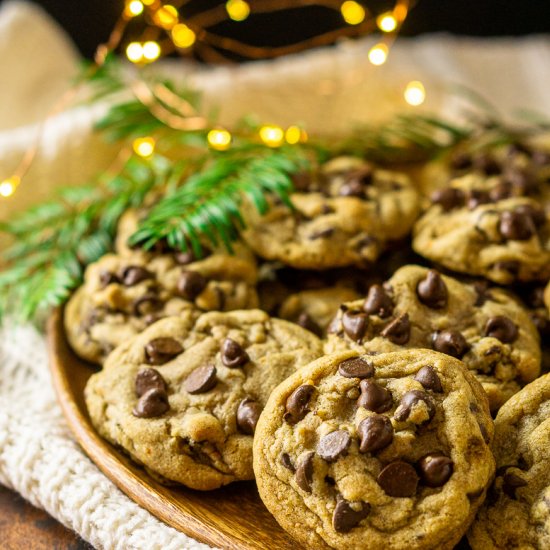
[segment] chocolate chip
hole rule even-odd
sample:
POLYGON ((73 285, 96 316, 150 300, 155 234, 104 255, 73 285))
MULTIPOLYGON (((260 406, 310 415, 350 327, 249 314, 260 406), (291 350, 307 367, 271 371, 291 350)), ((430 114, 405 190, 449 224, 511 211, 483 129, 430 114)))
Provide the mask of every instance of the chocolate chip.
POLYGON ((155 368, 145 368, 139 370, 136 376, 135 383, 135 392, 137 397, 141 397, 147 391, 151 389, 157 389, 166 393, 167 391, 167 386, 165 381, 161 374, 155 368))
POLYGON ((313 479, 313 466, 314 452, 308 452, 301 460, 296 468, 296 472, 295 477, 297 483, 300 488, 306 492, 311 493, 312 489, 311 486, 313 479))
POLYGON ((388 324, 380 334, 395 344, 400 345, 404 345, 409 341, 410 335, 410 323, 408 314, 404 313, 397 317, 388 324))
POLYGON ((435 391, 433 392, 439 393, 443 392, 441 382, 435 370, 432 366, 424 366, 415 375, 414 379, 420 383, 425 389, 435 391))
POLYGON ((368 417, 361 421, 358 427, 358 433, 360 440, 360 453, 374 453, 387 447, 393 440, 394 431, 390 419, 386 416, 377 414, 368 417))
POLYGON ((117 275, 107 270, 102 270, 99 276, 99 280, 100 282, 101 288, 105 288, 106 287, 110 284, 120 283, 120 280, 117 275))
POLYGON ((485 328, 485 335, 499 340, 504 343, 513 343, 517 338, 519 333, 517 326, 510 318, 499 315, 490 318, 487 322, 485 328))
POLYGON ((300 172, 292 175, 291 178, 295 191, 300 192, 305 192, 309 191, 312 183, 312 175, 307 172, 300 172))
POLYGON ((527 486, 528 485, 527 481, 526 481, 517 475, 511 472, 506 472, 503 477, 503 483, 502 488, 504 493, 512 499, 516 499, 516 490, 521 487, 527 486))
POLYGON ((154 292, 149 292, 144 295, 138 298, 133 302, 132 307, 134 314, 138 316, 147 315, 153 312, 158 311, 163 308, 163 303, 160 299, 154 292))
POLYGON ((340 188, 338 195, 346 197, 357 197, 359 198, 364 197, 364 187, 359 180, 352 180, 343 184, 340 188))
POLYGON ((229 368, 241 367, 250 360, 249 356, 239 343, 230 338, 226 338, 222 344, 221 355, 222 363, 229 368))
POLYGON ((283 452, 280 457, 281 464, 287 469, 293 473, 296 471, 296 470, 288 453, 283 452))
POLYGON ((395 419, 400 422, 407 421, 413 411, 413 409, 418 407, 420 403, 424 403, 428 417, 421 422, 424 423, 432 419, 435 413, 435 405, 432 398, 425 392, 420 390, 410 390, 403 395, 394 414, 395 419))
POLYGON ((370 379, 365 379, 360 382, 361 395, 358 400, 358 406, 360 406, 377 413, 381 413, 391 409, 393 405, 393 401, 391 393, 383 387, 370 379))
POLYGON ((501 214, 499 224, 499 231, 503 237, 509 240, 516 240, 521 241, 530 239, 536 232, 535 224, 530 216, 524 213, 515 211, 506 211, 501 214))
POLYGON ((338 373, 342 376, 348 378, 371 378, 374 374, 374 367, 366 361, 358 357, 352 357, 341 362, 338 369, 338 373))
POLYGON ((239 404, 237 412, 237 426, 242 433, 249 435, 253 435, 259 418, 262 411, 261 405, 256 401, 249 398, 245 398, 239 404))
POLYGON ((311 240, 314 240, 327 238, 333 235, 335 231, 335 229, 331 227, 327 227, 329 228, 321 229, 311 234, 307 237, 311 240))
POLYGON ((184 382, 184 387, 187 392, 191 394, 198 394, 207 392, 217 384, 217 371, 214 365, 204 365, 206 366, 197 367, 189 374, 184 382))
POLYGON ((413 466, 403 461, 395 461, 384 467, 378 476, 377 481, 387 495, 394 497, 412 497, 416 492, 419 479, 417 474, 413 466))
POLYGON ((430 269, 422 280, 418 284, 416 290, 419 299, 422 303, 431 308, 438 309, 444 308, 447 305, 448 293, 447 287, 440 274, 436 270, 430 269))
POLYGON ((512 186, 510 182, 506 181, 499 181, 489 192, 489 197, 492 202, 496 202, 510 198, 513 194, 512 186))
POLYGON ((418 464, 421 479, 426 486, 434 488, 443 486, 450 478, 453 472, 453 461, 445 455, 431 453, 421 458, 418 464))
POLYGON ((363 305, 363 310, 367 313, 373 315, 377 315, 382 318, 390 316, 393 310, 393 303, 391 297, 386 292, 382 285, 378 284, 374 284, 370 288, 366 299, 363 305))
POLYGON ((449 211, 455 208, 463 206, 465 201, 465 196, 462 190, 454 188, 437 189, 431 196, 431 203, 440 205, 444 211, 449 211))
POLYGON ((368 317, 366 313, 357 311, 347 310, 342 317, 342 323, 344 331, 351 339, 357 342, 361 340, 366 332, 368 324, 368 317))
POLYGON ((477 190, 473 189, 469 191, 466 204, 468 209, 473 210, 479 206, 485 204, 490 203, 491 200, 489 192, 482 190, 477 190))
POLYGON ((487 175, 498 175, 501 171, 501 166, 491 154, 485 153, 479 153, 474 159, 474 167, 482 172, 487 175))
POLYGON ((452 330, 444 330, 433 333, 432 340, 433 349, 459 359, 465 354, 469 347, 465 338, 460 332, 452 330))
POLYGON ((122 282, 125 286, 133 286, 145 280, 153 278, 153 274, 146 269, 140 266, 128 266, 123 270, 121 278, 122 282))
POLYGON ((524 169, 517 167, 512 167, 507 169, 504 175, 505 181, 509 183, 516 190, 516 194, 522 195, 526 195, 532 192, 536 186, 536 181, 533 174, 530 170, 524 169))
POLYGON ((370 511, 370 506, 368 503, 360 502, 361 507, 359 510, 355 510, 347 500, 340 500, 336 505, 333 515, 333 520, 332 520, 334 531, 342 533, 346 533, 358 525, 363 519, 367 517, 370 511))
POLYGON ((493 269, 499 271, 504 271, 508 273, 513 276, 517 276, 520 269, 520 262, 513 260, 506 260, 495 262, 492 266, 493 269))
POLYGON ((160 337, 152 340, 145 346, 145 352, 147 363, 155 365, 161 365, 167 362, 184 351, 180 343, 174 339, 169 337, 160 337))
POLYGON ((327 462, 334 462, 340 457, 345 455, 351 443, 351 435, 345 430, 338 430, 328 434, 320 439, 317 449, 317 454, 327 462))
POLYGON ((546 215, 543 209, 537 206, 530 204, 523 204, 515 207, 514 212, 523 215, 530 217, 535 227, 539 227, 543 225, 546 221, 546 215))
POLYGON ((209 248, 202 246, 200 257, 196 255, 190 247, 185 251, 178 251, 174 254, 174 258, 177 264, 182 265, 187 265, 191 263, 205 258, 209 256, 212 252, 209 248))
POLYGON ((291 393, 286 402, 286 411, 284 415, 284 420, 290 423, 295 423, 303 419, 309 411, 308 406, 310 400, 315 390, 314 386, 310 385, 301 385, 291 393))
POLYGON ((144 393, 139 399, 132 412, 133 415, 140 418, 149 418, 161 416, 169 409, 169 405, 167 395, 165 391, 158 388, 151 388, 144 393))
POLYGON ((457 170, 464 170, 472 166, 472 160, 471 156, 467 153, 462 151, 458 151, 452 155, 450 161, 450 165, 452 169, 457 170))
POLYGON ((180 295, 186 300, 193 301, 204 289, 209 281, 201 274, 195 271, 183 271, 181 274, 177 284, 177 288, 180 295))
POLYGON ((323 334, 322 328, 305 312, 300 314, 297 320, 297 324, 303 328, 307 330, 320 337, 322 337, 322 332, 323 334))
POLYGON ((475 281, 472 285, 476 293, 476 300, 474 305, 478 307, 482 306, 486 301, 494 299, 493 298, 490 292, 490 284, 486 281, 475 281))

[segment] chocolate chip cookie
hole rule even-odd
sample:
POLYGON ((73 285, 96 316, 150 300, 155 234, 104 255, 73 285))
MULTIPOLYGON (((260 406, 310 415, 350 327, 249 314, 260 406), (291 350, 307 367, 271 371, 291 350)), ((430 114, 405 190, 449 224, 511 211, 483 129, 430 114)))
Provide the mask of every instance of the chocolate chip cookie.
POLYGON ((170 317, 159 321, 119 347, 108 357, 103 370, 90 378, 85 390, 86 402, 93 424, 101 435, 124 450, 156 476, 200 490, 214 489, 234 481, 252 479, 252 442, 257 420, 272 389, 298 368, 308 363, 321 354, 321 343, 312 333, 286 321, 271 318, 259 309, 226 313, 214 312, 204 313, 195 323, 190 317, 170 317))
POLYGON ((367 266, 374 262, 390 241, 403 238, 409 233, 419 211, 419 200, 417 192, 406 174, 379 169, 359 159, 350 157, 339 157, 324 165, 319 173, 296 180, 296 192, 291 195, 292 209, 283 204, 274 204, 266 215, 259 215, 255 209, 249 208, 246 216, 247 228, 243 233, 243 238, 258 255, 269 260, 276 260, 293 267, 305 269, 322 269, 354 265, 367 266))
POLYGON ((546 280, 550 277, 550 213, 548 209, 550 190, 546 182, 536 196, 522 193, 498 177, 485 178, 475 175, 469 175, 452 181, 450 186, 433 193, 431 205, 414 226, 413 248, 419 254, 452 270, 471 275, 480 275, 500 284, 509 284, 517 281, 546 280))
POLYGON ((362 353, 375 353, 407 348, 430 348, 462 360, 474 373, 487 393, 492 412, 496 410, 524 384, 533 380, 540 372, 540 343, 537 331, 526 310, 507 291, 478 282, 467 284, 428 268, 417 266, 407 266, 400 269, 384 284, 371 286, 365 299, 343 304, 328 330, 329 334, 324 350, 328 353, 344 349, 355 349, 362 353))
POLYGON ((283 528, 308 548, 323 549, 451 549, 462 536, 483 499, 494 472, 494 462, 489 446, 493 429, 486 398, 480 385, 459 360, 428 350, 402 350, 372 356, 350 351, 324 356, 298 371, 274 390, 258 421, 254 445, 254 469, 261 498, 283 528))
POLYGON ((247 251, 233 255, 213 253, 200 260, 196 260, 186 253, 152 254, 138 252, 131 254, 107 255, 86 268, 84 285, 70 298, 65 311, 65 328, 70 344, 79 356, 94 363, 101 363, 114 348, 161 317, 178 314, 187 309, 225 311, 257 307, 258 301, 255 285, 257 275, 254 260, 247 251))
POLYGON ((547 374, 531 383, 510 399, 501 409, 495 421, 495 435, 493 450, 497 465, 497 473, 485 503, 479 511, 475 522, 469 532, 468 539, 474 550, 491 550, 515 548, 528 549, 541 549, 550 548, 550 476, 548 468, 550 461, 550 375, 547 374))

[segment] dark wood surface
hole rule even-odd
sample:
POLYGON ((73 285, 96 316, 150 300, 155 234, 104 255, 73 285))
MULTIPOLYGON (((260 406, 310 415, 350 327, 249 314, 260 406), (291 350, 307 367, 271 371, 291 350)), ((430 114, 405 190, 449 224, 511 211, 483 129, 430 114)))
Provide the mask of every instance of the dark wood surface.
POLYGON ((0 547, 5 550, 93 550, 93 547, 84 541, 73 532, 66 528, 42 510, 37 509, 16 493, 0 485, 0 547))

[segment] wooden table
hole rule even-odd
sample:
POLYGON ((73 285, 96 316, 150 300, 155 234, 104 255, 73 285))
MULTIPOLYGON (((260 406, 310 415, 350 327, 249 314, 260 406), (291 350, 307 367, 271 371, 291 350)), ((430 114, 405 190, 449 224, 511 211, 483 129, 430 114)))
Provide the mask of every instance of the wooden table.
POLYGON ((17 494, 0 485, 0 546, 2 550, 93 550, 92 546, 87 543, 74 533, 59 523, 45 512, 34 507, 17 494))

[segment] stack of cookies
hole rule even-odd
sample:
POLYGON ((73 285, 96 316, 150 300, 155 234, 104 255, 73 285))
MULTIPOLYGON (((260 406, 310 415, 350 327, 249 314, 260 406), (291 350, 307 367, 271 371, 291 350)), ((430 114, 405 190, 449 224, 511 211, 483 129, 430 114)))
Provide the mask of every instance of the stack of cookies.
POLYGON ((541 376, 546 351, 540 341, 550 332, 550 153, 536 144, 524 142, 484 148, 466 146, 427 166, 415 182, 405 172, 378 167, 357 157, 336 157, 312 172, 294 175, 293 209, 274 200, 268 214, 261 216, 251 207, 245 211, 246 227, 232 253, 205 247, 202 258, 159 244, 152 252, 128 247, 128 238, 138 226, 140 211, 129 211, 121 218, 115 251, 87 268, 84 285, 71 297, 65 311, 66 334, 77 355, 102 367, 88 382, 85 401, 97 432, 127 453, 161 483, 179 483, 196 490, 212 490, 236 481, 256 479, 260 496, 281 526, 308 549, 452 549, 466 534, 472 549, 550 548, 550 476, 545 463, 550 457, 550 374, 541 376))

